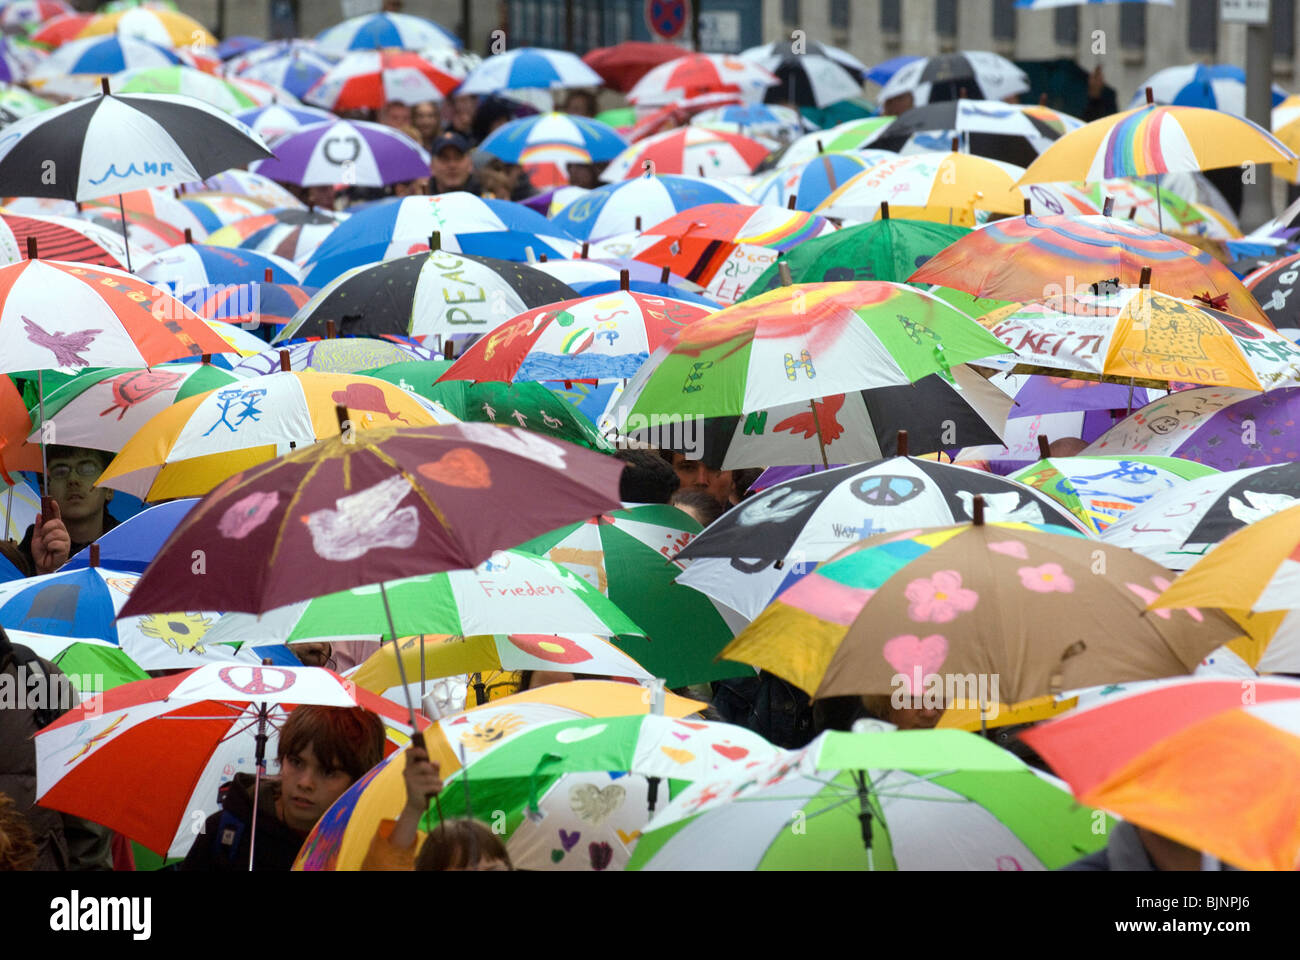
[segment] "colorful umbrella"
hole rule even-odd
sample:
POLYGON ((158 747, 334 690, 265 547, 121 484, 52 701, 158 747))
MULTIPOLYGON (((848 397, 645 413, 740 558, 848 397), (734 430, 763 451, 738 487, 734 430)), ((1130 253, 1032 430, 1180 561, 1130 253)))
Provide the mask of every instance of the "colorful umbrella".
POLYGON ((968 226, 973 225, 975 208, 999 213, 1018 213, 1023 211, 1023 200, 1011 193, 1022 168, 1003 162, 956 152, 915 154, 877 163, 843 183, 815 208, 815 212, 825 216, 866 221, 880 215, 882 202, 887 202, 893 215, 933 220, 942 217, 950 223, 961 221, 968 226))
MULTIPOLYGON (((233 193, 204 191, 184 194, 179 204, 202 225, 202 231, 191 230, 191 238, 210 242, 210 236, 227 226, 255 216, 264 216, 275 207, 260 199, 233 193)), ((284 209, 303 210, 302 206, 296 204, 284 209)), ((222 243, 218 245, 238 245, 222 243)))
POLYGON ((258 56, 249 55, 236 60, 227 67, 227 75, 268 83, 288 91, 292 95, 301 99, 338 61, 339 57, 313 47, 293 42, 290 46, 281 46, 258 56))
POLYGON ((532 47, 522 47, 488 57, 467 76, 457 91, 461 94, 494 95, 504 90, 531 89, 552 90, 570 88, 600 87, 603 82, 598 74, 579 59, 577 55, 566 51, 532 47))
POLYGON ((417 361, 432 361, 436 355, 415 343, 365 337, 344 337, 320 340, 314 339, 282 345, 242 359, 230 369, 236 377, 255 378, 283 370, 287 353, 288 369, 340 374, 363 373, 370 377, 372 369, 395 363, 417 361))
POLYGON ((862 151, 870 158, 887 157, 888 152, 863 150, 877 138, 895 119, 891 117, 874 117, 846 122, 827 129, 810 132, 793 141, 779 156, 776 162, 777 169, 815 159, 819 154, 862 151))
POLYGON ((577 164, 593 164, 611 160, 626 148, 627 144, 612 128, 598 121, 568 114, 552 112, 510 121, 495 130, 479 145, 479 149, 509 163, 530 164, 536 163, 577 164))
POLYGON ((760 100, 765 89, 777 83, 777 78, 768 70, 753 61, 716 54, 697 53, 684 55, 655 67, 646 73, 627 93, 628 101, 639 106, 651 106, 671 104, 708 94, 723 93, 737 95, 743 99, 760 100))
POLYGON ((1062 503, 1093 532, 1099 534, 1132 511, 1172 488, 1186 491, 1187 485, 1182 482, 1195 480, 1217 472, 1213 468, 1178 458, 1113 456, 1109 457, 1066 457, 1048 458, 1010 475, 1012 479, 1042 491, 1062 503))
POLYGON ((52 18, 38 26, 34 25, 27 37, 34 43, 38 43, 53 49, 77 38, 85 24, 96 14, 87 12, 85 13, 73 12, 63 14, 52 18))
POLYGON ((304 447, 339 433, 336 405, 347 406, 356 429, 365 431, 389 425, 426 426, 446 419, 448 414, 434 415, 409 395, 390 384, 359 375, 306 372, 282 372, 244 380, 173 404, 154 416, 128 440, 98 482, 146 500, 202 495, 237 473, 297 447, 304 447))
POLYGON ((704 110, 691 117, 691 125, 770 140, 778 144, 787 144, 798 137, 812 126, 794 108, 773 104, 732 104, 704 110))
POLYGON ((967 96, 994 101, 1004 100, 1011 96, 1028 92, 1030 88, 1027 75, 1013 63, 1000 55, 983 51, 965 51, 919 58, 902 66, 890 77, 878 96, 878 102, 883 105, 895 97, 910 93, 915 106, 967 96))
MULTIPOLYGON (((68 262, 78 262, 123 269, 127 260, 126 245, 120 235, 99 225, 70 217, 0 215, 0 259, 11 264, 26 259, 28 252, 28 238, 36 239, 38 256, 68 262)), ((143 262, 148 256, 138 248, 132 251, 137 262, 143 262)))
POLYGON ((138 7, 117 12, 101 13, 92 18, 81 31, 81 36, 88 37, 109 34, 139 38, 167 47, 199 46, 204 47, 215 47, 218 41, 201 23, 186 14, 173 10, 138 7))
POLYGON ((262 283, 204 286, 186 293, 182 298, 186 305, 207 320, 218 320, 233 324, 262 327, 267 324, 281 326, 289 323, 298 311, 308 303, 317 289, 288 284, 262 283))
POLYGON ((750 203, 751 199, 747 193, 724 182, 691 176, 647 173, 646 175, 600 186, 565 206, 551 218, 557 227, 582 240, 597 241, 635 230, 657 223, 685 210, 705 204, 750 203))
POLYGON ((269 277, 271 282, 294 285, 301 281, 296 265, 287 259, 275 255, 205 243, 182 244, 158 254, 138 267, 138 276, 156 285, 167 285, 182 293, 201 287, 218 284, 240 284, 269 277))
POLYGON ((600 75, 603 83, 613 89, 626 94, 649 71, 663 63, 678 59, 684 55, 684 51, 670 44, 636 41, 626 41, 616 45, 589 50, 583 57, 583 61, 600 75))
MULTIPOLYGON (((177 525, 190 511, 198 501, 192 497, 149 507, 123 521, 96 541, 101 563, 112 569, 141 575, 177 525)), ((89 567, 90 547, 72 556, 62 569, 70 570, 89 567)))
POLYGON ((384 12, 350 18, 325 30, 315 38, 321 50, 341 52, 360 50, 395 48, 418 50, 433 46, 448 46, 459 49, 462 44, 454 34, 432 21, 418 17, 399 13, 384 12))
POLYGON ((472 568, 504 547, 567 522, 617 507, 616 488, 622 462, 516 429, 477 423, 423 428, 378 428, 333 438, 245 471, 208 496, 179 527, 129 599, 128 614, 174 607, 201 593, 222 609, 258 613, 325 593, 420 573, 472 568), (527 514, 484 512, 484 498, 520 496, 527 490, 527 514), (185 574, 200 543, 210 568, 222 570, 222 578, 200 578, 185 574), (302 563, 276 564, 282 550, 288 556, 320 558, 306 578, 302 563), (187 557, 187 565, 167 564, 167 557, 187 557), (474 523, 459 522, 473 514, 474 523))
POLYGON ((1300 253, 1281 258, 1247 276, 1243 281, 1247 289, 1254 297, 1265 314, 1279 332, 1293 340, 1300 340, 1300 299, 1294 304, 1288 305, 1289 298, 1295 290, 1294 285, 1300 274, 1300 253))
POLYGON ((1068 130, 1082 128, 1083 121, 1052 112, 1056 127, 1034 115, 1038 109, 996 101, 963 99, 931 103, 906 111, 869 143, 880 149, 905 152, 921 138, 939 136, 941 143, 948 143, 955 134, 961 137, 971 154, 1024 166, 1031 164, 1044 149, 1068 130))
POLYGON ((181 95, 194 98, 231 114, 255 107, 258 103, 231 82, 190 67, 181 65, 126 71, 111 78, 112 89, 121 94, 137 93, 181 95))
MULTIPOLYGON (((291 193, 282 186, 265 176, 241 169, 229 169, 198 183, 183 184, 181 189, 191 191, 210 191, 239 194, 258 200, 270 208, 298 205, 305 206, 291 193)), ((302 108, 294 107, 295 111, 301 112, 302 108)))
POLYGON ((354 121, 338 120, 309 125, 278 140, 274 158, 254 163, 249 169, 277 181, 305 186, 331 186, 342 184, 363 187, 378 187, 428 176, 430 159, 424 148, 400 131, 382 124, 354 121))
POLYGON ((646 171, 656 174, 687 174, 713 178, 747 174, 753 171, 768 153, 767 147, 752 138, 692 126, 657 134, 635 142, 611 161, 599 178, 610 183, 635 177, 646 171))
POLYGON ((315 209, 305 210, 295 207, 267 211, 229 225, 210 234, 206 241, 210 244, 236 246, 242 249, 275 255, 293 261, 305 261, 346 217, 323 212, 315 209))
POLYGON ((332 119, 328 111, 306 106, 287 106, 277 103, 264 107, 257 107, 237 113, 235 117, 268 142, 288 133, 296 132, 306 126, 332 119))
POLYGON ((33 81, 47 81, 70 75, 112 75, 128 69, 179 65, 183 60, 166 46, 131 37, 114 35, 75 39, 63 44, 48 57, 28 78, 33 81))
POLYGON ((440 101, 458 86, 459 78, 447 74, 426 61, 418 53, 396 50, 357 50, 349 53, 326 73, 302 98, 308 103, 337 112, 361 109, 378 109, 388 102, 415 104, 428 101, 440 101))

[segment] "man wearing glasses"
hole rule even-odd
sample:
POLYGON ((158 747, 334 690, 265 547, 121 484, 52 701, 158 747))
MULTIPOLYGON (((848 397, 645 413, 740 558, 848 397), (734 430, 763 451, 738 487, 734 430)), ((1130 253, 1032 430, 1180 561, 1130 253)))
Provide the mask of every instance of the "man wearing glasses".
POLYGON ((72 556, 116 526, 118 522, 106 511, 113 494, 111 489, 96 487, 95 483, 113 457, 110 453, 91 449, 54 445, 47 448, 47 492, 54 502, 50 517, 38 515, 35 524, 29 527, 17 550, 37 574, 53 573, 72 556))

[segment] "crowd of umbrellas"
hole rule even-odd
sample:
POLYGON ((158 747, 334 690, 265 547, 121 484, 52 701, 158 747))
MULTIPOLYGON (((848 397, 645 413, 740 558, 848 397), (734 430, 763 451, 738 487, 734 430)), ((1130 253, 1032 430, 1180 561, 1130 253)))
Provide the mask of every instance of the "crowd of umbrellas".
POLYGON ((1030 88, 1017 67, 989 52, 901 58, 873 69, 831 46, 769 44, 733 58, 644 43, 575 54, 525 47, 478 58, 438 24, 393 12, 347 20, 311 40, 218 39, 164 3, 114 4, 88 15, 51 0, 0 3, 0 387, 3 540, 49 519, 48 455, 56 447, 100 451, 118 525, 51 573, 0 561, 0 627, 80 685, 82 702, 35 735, 35 802, 132 840, 138 867, 184 857, 236 772, 274 781, 275 733, 297 705, 365 706, 385 723, 385 759, 342 793, 304 840, 295 869, 358 870, 382 821, 404 809, 406 751, 422 744, 445 782, 419 826, 473 816, 498 833, 515 867, 542 870, 705 869, 1059 869, 1102 849, 1123 820, 1240 869, 1300 867, 1300 763, 1300 494, 1299 204, 1248 235, 1203 171, 1266 164, 1295 177, 1300 107, 1278 92, 1272 133, 1243 118, 1242 71, 1220 66, 1162 70, 1119 112, 1086 122, 1045 105, 1014 102, 1030 88), (524 201, 392 190, 429 177, 430 145, 355 112, 468 96, 515 98, 528 113, 489 132, 477 151, 520 168, 538 190, 524 201), (813 701, 892 705, 846 728, 776 743, 708 702, 720 685, 778 678, 813 701), (746 478, 716 519, 627 495, 629 475, 659 465, 746 478), (590 118, 553 109, 566 89, 623 93, 629 105, 590 118), (490 697, 486 677, 571 670, 576 679, 490 697), (390 192, 352 205, 306 202, 311 189, 390 192), (326 643, 356 656, 307 667, 302 653, 326 643), (594 167, 601 186, 570 184, 571 165, 594 167))

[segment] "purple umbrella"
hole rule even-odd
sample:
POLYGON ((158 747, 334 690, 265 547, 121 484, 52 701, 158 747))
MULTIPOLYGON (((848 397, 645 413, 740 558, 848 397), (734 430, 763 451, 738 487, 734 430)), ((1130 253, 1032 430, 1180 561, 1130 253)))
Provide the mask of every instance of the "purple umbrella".
POLYGON ((279 182, 304 186, 337 185, 342 184, 364 187, 379 187, 430 176, 430 156, 421 146, 401 131, 378 123, 339 120, 310 125, 275 142, 275 157, 255 163, 250 169, 279 182))

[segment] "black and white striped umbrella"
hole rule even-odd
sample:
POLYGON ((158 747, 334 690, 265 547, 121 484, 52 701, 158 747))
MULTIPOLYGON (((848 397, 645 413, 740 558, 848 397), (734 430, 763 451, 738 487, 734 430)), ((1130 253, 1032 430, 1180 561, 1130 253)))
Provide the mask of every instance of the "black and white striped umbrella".
POLYGON ((216 108, 188 96, 159 94, 103 94, 37 113, 0 129, 0 180, 8 195, 88 200, 155 186, 195 181, 273 155, 253 130, 216 108))
POLYGON ((896 96, 910 92, 913 96, 913 106, 965 97, 990 100, 1002 100, 1009 96, 1027 92, 1030 88, 1026 74, 1011 61, 997 54, 984 51, 968 51, 922 58, 907 64, 894 74, 878 96, 878 102, 883 105, 896 96))

